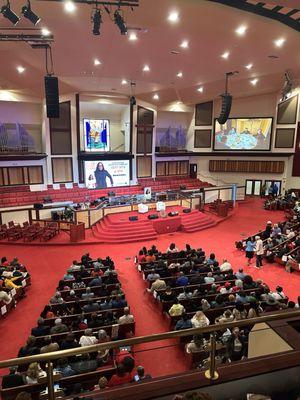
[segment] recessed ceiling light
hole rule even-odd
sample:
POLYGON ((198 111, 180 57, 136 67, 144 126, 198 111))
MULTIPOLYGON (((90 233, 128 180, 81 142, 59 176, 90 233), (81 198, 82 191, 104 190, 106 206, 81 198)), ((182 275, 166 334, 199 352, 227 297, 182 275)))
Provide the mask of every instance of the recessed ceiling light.
POLYGON ((257 84, 258 80, 259 79, 255 78, 251 80, 250 83, 254 86, 257 84))
POLYGON ((22 74, 25 70, 26 69, 22 66, 17 66, 17 69, 18 73, 22 74))
POLYGON ((159 100, 159 95, 158 94, 154 94, 153 97, 154 100, 159 100))
POLYGON ((180 45, 181 48, 188 48, 189 46, 189 42, 187 40, 183 40, 180 45))
POLYGON ((74 12, 76 9, 76 7, 73 1, 69 0, 64 3, 64 7, 67 12, 74 12))
POLYGON ((127 80, 123 79, 121 82, 122 85, 126 85, 128 83, 127 80))
POLYGON ((143 67, 143 71, 145 72, 149 72, 150 70, 149 64, 148 66, 147 64, 143 67))
POLYGON ((227 59, 228 59, 230 53, 228 52, 230 51, 228 51, 224 52, 221 56, 222 58, 227 59))
POLYGON ((283 43, 284 45, 285 40, 284 38, 280 38, 274 41, 274 42, 277 48, 278 47, 282 47, 283 43))
POLYGON ((246 65, 245 68, 249 70, 253 67, 253 64, 250 63, 246 65))
POLYGON ((97 66, 102 64, 100 60, 98 59, 94 59, 94 65, 97 66))
POLYGON ((238 27, 235 31, 237 34, 241 36, 244 35, 247 29, 248 28, 244 25, 242 25, 238 27))
POLYGON ((182 73, 181 71, 177 73, 177 77, 180 78, 184 77, 183 76, 183 71, 182 73))
POLYGON ((41 31, 41 32, 43 36, 47 36, 50 35, 50 31, 46 28, 42 28, 41 31))
POLYGON ((129 37, 128 37, 130 41, 136 41, 138 38, 136 33, 135 32, 131 32, 129 35, 129 37))
POLYGON ((179 19, 179 13, 177 11, 173 11, 169 13, 168 17, 168 21, 174 23, 178 21, 179 19))
POLYGON ((200 86, 197 90, 197 91, 202 93, 203 91, 203 86, 200 86))

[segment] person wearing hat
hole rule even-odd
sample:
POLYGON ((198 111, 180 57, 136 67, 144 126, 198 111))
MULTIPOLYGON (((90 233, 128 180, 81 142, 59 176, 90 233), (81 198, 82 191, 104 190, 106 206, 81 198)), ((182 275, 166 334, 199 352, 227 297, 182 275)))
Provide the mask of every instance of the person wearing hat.
POLYGON ((261 240, 260 236, 256 236, 255 239, 255 244, 256 262, 256 268, 260 269, 262 266, 262 258, 264 254, 264 250, 262 238, 261 240))
POLYGON ((57 318, 56 320, 55 318, 55 325, 51 328, 50 333, 53 334, 61 333, 66 332, 68 331, 68 327, 64 324, 63 325, 62 320, 61 318, 57 318))
POLYGON ((2 379, 2 389, 6 389, 10 388, 17 387, 25 385, 25 383, 22 376, 17 372, 18 368, 17 366, 10 366, 9 369, 9 373, 8 375, 4 375, 2 379))

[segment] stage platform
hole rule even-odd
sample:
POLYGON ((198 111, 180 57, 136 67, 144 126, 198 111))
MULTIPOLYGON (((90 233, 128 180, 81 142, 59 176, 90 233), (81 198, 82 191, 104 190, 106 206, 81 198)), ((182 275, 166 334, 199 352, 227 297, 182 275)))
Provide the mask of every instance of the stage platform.
POLYGON ((236 204, 236 208, 229 213, 227 217, 223 218, 210 213, 207 206, 204 213, 194 210, 187 214, 183 214, 183 207, 175 206, 167 207, 167 212, 174 211, 178 211, 180 215, 173 217, 160 218, 155 220, 149 220, 147 215, 157 213, 154 209, 145 214, 140 214, 136 211, 130 212, 125 212, 107 215, 90 229, 86 229, 85 234, 85 240, 74 243, 70 242, 70 236, 66 231, 61 231, 57 236, 46 242, 40 242, 38 239, 31 242, 25 242, 21 239, 14 241, 9 241, 5 239, 0 240, 0 245, 29 246, 55 246, 59 245, 66 246, 73 246, 104 243, 124 243, 155 240, 159 235, 170 234, 176 231, 187 232, 195 232, 211 228, 215 226, 219 223, 229 218, 234 214, 238 204, 236 204), (138 216, 138 221, 129 221, 129 216, 138 216))
POLYGON ((100 242, 109 243, 121 243, 155 239, 158 235, 170 233, 178 231, 191 232, 198 231, 212 227, 217 224, 217 220, 208 214, 194 210, 187 214, 183 213, 183 207, 173 206, 174 207, 167 207, 166 213, 176 211, 179 215, 173 216, 159 217, 160 213, 152 210, 144 214, 140 214, 136 211, 116 214, 112 214, 108 215, 99 222, 93 228, 93 235, 98 238, 100 242), (148 216, 153 214, 158 215, 158 219, 148 219, 148 216), (137 217, 138 221, 130 221, 129 218, 134 216, 137 217))

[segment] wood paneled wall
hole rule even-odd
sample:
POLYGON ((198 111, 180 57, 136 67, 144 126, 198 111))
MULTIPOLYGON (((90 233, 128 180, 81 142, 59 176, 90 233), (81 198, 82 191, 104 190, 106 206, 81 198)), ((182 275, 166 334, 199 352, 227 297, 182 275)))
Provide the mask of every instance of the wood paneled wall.
POLYGON ((281 174, 284 172, 285 162, 283 161, 264 161, 260 160, 256 161, 238 160, 210 160, 209 165, 209 172, 227 172, 250 173, 276 173, 281 174))
POLYGON ((160 161, 156 162, 156 176, 169 176, 184 175, 188 175, 189 173, 189 162, 188 160, 185 160, 181 161, 160 161))
POLYGON ((43 170, 42 166, 21 166, 19 167, 0 167, 0 186, 6 186, 25 185, 44 184, 43 175, 43 170))

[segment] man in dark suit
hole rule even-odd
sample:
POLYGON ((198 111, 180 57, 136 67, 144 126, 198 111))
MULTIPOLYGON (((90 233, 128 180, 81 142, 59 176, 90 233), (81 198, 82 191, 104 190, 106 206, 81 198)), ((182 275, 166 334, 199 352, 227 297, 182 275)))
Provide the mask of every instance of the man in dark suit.
POLYGON ((50 334, 50 327, 45 325, 44 320, 43 318, 39 318, 37 322, 37 326, 31 329, 31 335, 36 336, 34 337, 42 336, 46 336, 50 334))
POLYGON ((4 375, 2 381, 2 389, 6 389, 16 387, 25 385, 24 381, 21 375, 17 373, 17 366, 13 366, 9 367, 9 373, 8 375, 4 375))

